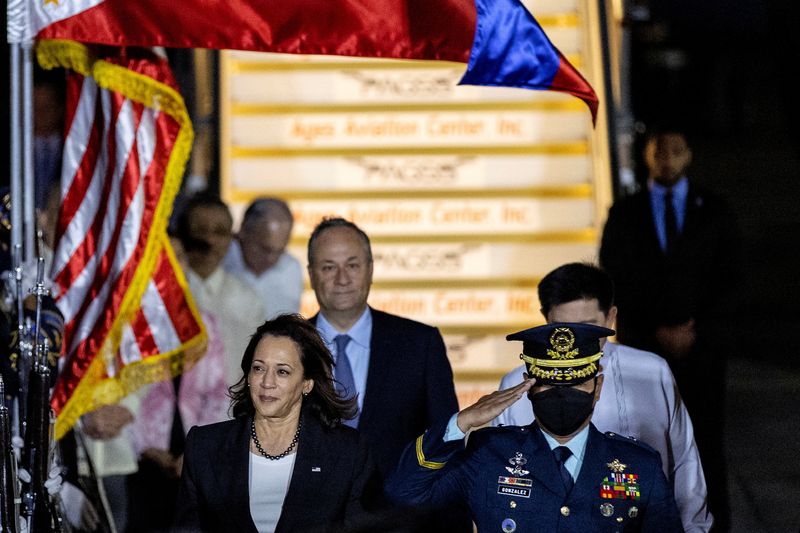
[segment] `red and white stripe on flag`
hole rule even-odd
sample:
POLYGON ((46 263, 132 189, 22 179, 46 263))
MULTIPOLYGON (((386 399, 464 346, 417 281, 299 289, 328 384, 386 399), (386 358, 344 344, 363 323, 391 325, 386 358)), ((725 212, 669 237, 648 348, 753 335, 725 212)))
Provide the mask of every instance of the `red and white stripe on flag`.
POLYGON ((64 360, 51 400, 57 414, 56 437, 63 435, 82 414, 104 404, 114 403, 143 384, 171 377, 197 358, 206 334, 167 238, 166 226, 190 150, 193 135, 189 118, 166 61, 147 49, 103 50, 104 56, 93 55, 84 45, 66 41, 41 41, 36 51, 43 68, 62 67, 69 69, 65 142, 63 152, 60 207, 52 272, 56 302, 65 319, 64 360))

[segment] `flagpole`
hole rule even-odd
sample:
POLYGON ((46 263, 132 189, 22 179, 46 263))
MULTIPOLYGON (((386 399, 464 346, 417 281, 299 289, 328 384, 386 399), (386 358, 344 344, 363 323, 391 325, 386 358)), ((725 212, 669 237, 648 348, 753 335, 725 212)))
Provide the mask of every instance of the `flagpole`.
MULTIPOLYGON (((9 82, 10 104, 10 178, 11 214, 11 250, 20 250, 23 244, 23 202, 24 192, 23 188, 22 133, 22 67, 21 63, 23 38, 27 22, 27 7, 24 0, 7 0, 7 40, 9 44, 10 63, 9 82)), ((24 252, 20 254, 20 260, 23 260, 24 252)))
POLYGON ((34 124, 33 107, 33 59, 32 55, 33 41, 22 42, 22 130, 23 134, 22 143, 22 171, 23 213, 24 221, 23 225, 24 255, 26 263, 32 264, 36 256, 35 241, 36 222, 35 213, 35 200, 36 196, 33 155, 34 124))
POLYGON ((17 249, 16 245, 22 246, 22 215, 23 211, 22 200, 22 174, 21 145, 22 141, 21 126, 21 47, 19 43, 10 43, 9 49, 10 53, 10 148, 11 172, 10 181, 11 203, 11 249, 17 249))

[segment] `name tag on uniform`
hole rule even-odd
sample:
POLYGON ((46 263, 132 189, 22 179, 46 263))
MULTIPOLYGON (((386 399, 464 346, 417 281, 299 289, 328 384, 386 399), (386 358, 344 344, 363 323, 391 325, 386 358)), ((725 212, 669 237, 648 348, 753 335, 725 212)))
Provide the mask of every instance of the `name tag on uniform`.
POLYGON ((518 497, 530 498, 532 489, 532 480, 523 478, 500 476, 498 479, 498 485, 497 494, 518 497))

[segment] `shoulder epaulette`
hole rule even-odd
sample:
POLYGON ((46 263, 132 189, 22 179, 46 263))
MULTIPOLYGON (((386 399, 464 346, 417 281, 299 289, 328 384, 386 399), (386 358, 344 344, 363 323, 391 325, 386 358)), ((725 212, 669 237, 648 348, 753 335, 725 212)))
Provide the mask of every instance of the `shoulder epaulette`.
POLYGON ((614 432, 605 432, 605 436, 606 436, 615 440, 629 443, 634 444, 642 448, 655 453, 659 452, 646 443, 632 436, 624 436, 614 432))

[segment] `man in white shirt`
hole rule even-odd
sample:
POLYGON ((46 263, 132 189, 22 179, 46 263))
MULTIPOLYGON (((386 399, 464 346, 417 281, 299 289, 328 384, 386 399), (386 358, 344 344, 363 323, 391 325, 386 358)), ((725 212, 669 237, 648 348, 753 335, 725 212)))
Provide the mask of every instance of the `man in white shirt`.
POLYGON ((192 295, 198 307, 216 317, 225 350, 226 385, 231 386, 244 376, 240 366, 243 354, 251 335, 264 320, 266 312, 260 299, 250 287, 223 269, 222 263, 232 238, 232 217, 226 204, 217 197, 200 193, 188 200, 177 220, 177 235, 183 247, 189 267, 186 273, 192 295))
POLYGON ((245 212, 237 239, 231 243, 224 261, 224 269, 229 272, 256 290, 266 310, 265 320, 272 319, 279 314, 299 312, 303 285, 302 269, 298 260, 286 251, 293 227, 293 216, 286 202, 277 198, 261 198, 254 201, 245 212))
MULTIPOLYGON (((706 508, 707 489, 700 459, 694 439, 693 427, 666 361, 654 354, 606 341, 601 364, 606 383, 592 416, 592 421, 600 431, 609 431, 636 438, 648 444, 660 453, 664 472, 672 484, 683 527, 688 532, 708 532, 712 524, 712 517, 706 508)), ((614 287, 610 277, 596 266, 579 263, 571 263, 557 268, 542 279, 538 287, 541 310, 548 322, 584 323, 607 327, 613 326, 617 311, 613 303, 614 287)), ((493 421, 493 425, 528 425, 534 418, 530 402, 523 398, 513 404, 493 421)), ((507 374, 501 381, 500 390, 505 390, 522 382, 526 366, 522 365, 507 374)))

